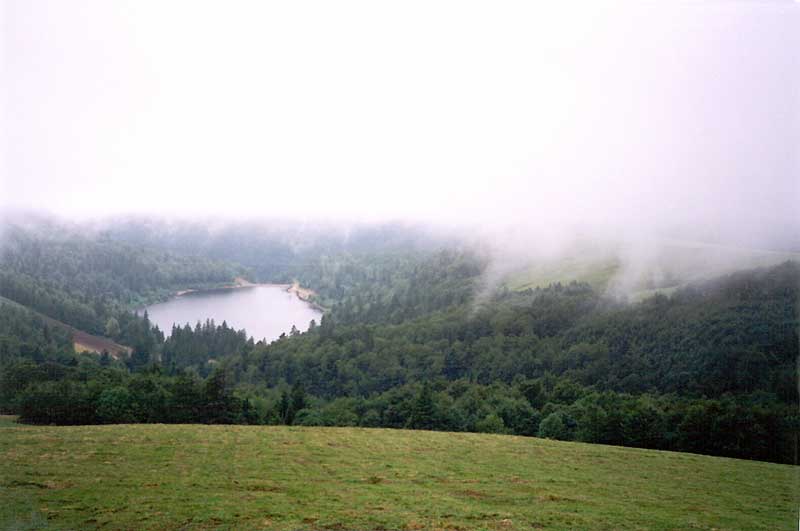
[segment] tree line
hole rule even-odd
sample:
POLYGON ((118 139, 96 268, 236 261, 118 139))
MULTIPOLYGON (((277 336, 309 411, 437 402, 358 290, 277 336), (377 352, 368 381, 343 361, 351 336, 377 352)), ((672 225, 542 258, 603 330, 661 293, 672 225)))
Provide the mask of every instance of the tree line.
MULTIPOLYGON (((634 303, 611 299, 579 282, 521 291, 499 290, 475 303, 486 261, 479 253, 451 246, 444 249, 332 252, 295 264, 296 277, 316 290, 331 309, 305 333, 290 333, 271 343, 255 342, 245 332, 209 321, 162 331, 128 310, 95 315, 108 335, 134 348, 128 359, 76 354, 58 331, 11 304, 0 304, 0 351, 0 408, 20 413, 25 421, 43 423, 184 422, 367 426, 506 433, 788 462, 795 462, 798 428, 796 374, 800 265, 790 262, 771 268, 739 272, 634 303)), ((66 302, 82 305, 93 299, 80 296, 84 281, 64 276, 54 282, 66 302)), ((21 270, 6 266, 2 271, 16 278, 21 270)), ((36 254, 35 247, 24 247, 21 255, 36 254)), ((116 294, 109 304, 125 307, 116 294)))

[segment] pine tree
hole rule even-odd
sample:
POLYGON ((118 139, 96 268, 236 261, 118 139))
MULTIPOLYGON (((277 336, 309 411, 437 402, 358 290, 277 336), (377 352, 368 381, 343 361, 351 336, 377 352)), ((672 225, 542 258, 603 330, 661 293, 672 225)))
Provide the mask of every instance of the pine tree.
POLYGON ((285 424, 291 424, 290 411, 290 402, 289 395, 285 389, 281 394, 281 398, 278 407, 278 415, 281 421, 285 424))
POLYGON ((295 383, 292 388, 291 393, 291 400, 290 407, 292 422, 297 412, 298 412, 306 407, 306 396, 305 391, 303 385, 299 383, 295 383))
POLYGON ((223 369, 216 369, 207 379, 205 385, 204 392, 206 415, 206 423, 222 424, 232 422, 231 413, 229 410, 231 405, 231 397, 227 385, 227 375, 223 369))
POLYGON ((108 319, 105 328, 105 336, 115 339, 119 337, 121 330, 119 323, 117 319, 113 317, 108 319))
POLYGON ((413 403, 408 424, 410 428, 419 429, 431 429, 435 427, 435 412, 433 394, 429 383, 425 382, 420 390, 413 403))

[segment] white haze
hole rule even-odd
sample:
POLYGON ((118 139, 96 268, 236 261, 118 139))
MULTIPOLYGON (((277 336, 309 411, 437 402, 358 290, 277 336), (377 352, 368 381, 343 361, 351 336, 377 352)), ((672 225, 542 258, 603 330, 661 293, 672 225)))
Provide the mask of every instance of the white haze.
POLYGON ((800 198, 800 4, 788 2, 543 3, 515 2, 147 2, 6 0, 0 17, 2 96, 0 146, 2 207, 41 210, 78 218, 135 213, 206 217, 370 220, 400 219, 476 228, 482 234, 504 234, 497 247, 542 252, 563 247, 567 234, 644 241, 657 234, 717 241, 730 239, 755 245, 791 240, 799 232, 796 211, 800 198))

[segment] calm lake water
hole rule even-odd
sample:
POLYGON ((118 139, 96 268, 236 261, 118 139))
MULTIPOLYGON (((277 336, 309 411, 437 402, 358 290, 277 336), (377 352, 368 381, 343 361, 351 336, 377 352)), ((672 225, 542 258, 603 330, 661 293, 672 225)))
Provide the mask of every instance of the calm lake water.
POLYGON ((283 333, 289 333, 293 324, 301 331, 307 330, 309 323, 313 318, 319 324, 322 313, 299 299, 295 294, 286 292, 284 288, 277 286, 254 286, 234 289, 223 289, 194 292, 177 297, 165 302, 146 307, 151 321, 156 324, 168 337, 174 323, 180 326, 189 323, 193 328, 198 320, 204 323, 206 319, 212 319, 220 326, 224 320, 229 326, 238 330, 243 328, 256 340, 265 339, 269 341, 276 339, 283 333))

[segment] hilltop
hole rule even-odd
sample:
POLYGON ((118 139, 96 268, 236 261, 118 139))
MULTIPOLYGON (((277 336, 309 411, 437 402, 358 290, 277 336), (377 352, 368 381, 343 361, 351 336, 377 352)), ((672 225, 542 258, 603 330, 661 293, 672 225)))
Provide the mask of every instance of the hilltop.
POLYGON ((649 242, 645 245, 633 246, 626 248, 618 244, 599 245, 588 242, 581 242, 551 258, 537 257, 517 265, 504 275, 503 283, 509 290, 518 291, 545 287, 555 283, 567 284, 574 281, 587 283, 599 292, 628 296, 633 300, 641 300, 656 293, 669 294, 691 283, 701 282, 742 269, 770 267, 788 261, 800 262, 800 253, 781 250, 763 249, 674 239, 649 242))

